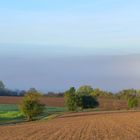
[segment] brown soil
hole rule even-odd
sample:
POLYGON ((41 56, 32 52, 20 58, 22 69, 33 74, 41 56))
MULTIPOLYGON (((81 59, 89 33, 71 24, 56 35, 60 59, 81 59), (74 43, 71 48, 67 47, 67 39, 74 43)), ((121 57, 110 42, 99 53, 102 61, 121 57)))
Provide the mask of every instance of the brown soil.
POLYGON ((36 122, 32 123, 27 123, 18 125, 10 126, 1 126, 0 129, 0 139, 3 140, 139 140, 140 138, 140 112, 133 112, 109 113, 105 112, 103 113, 78 113, 66 115, 63 116, 49 121, 36 122))
MULTIPOLYGON (((63 107, 64 105, 64 99, 62 98, 48 97, 43 97, 42 99, 42 103, 47 104, 45 105, 52 106, 63 107)), ((0 96, 0 104, 19 104, 21 102, 22 98, 23 97, 19 97, 5 96, 0 96)))

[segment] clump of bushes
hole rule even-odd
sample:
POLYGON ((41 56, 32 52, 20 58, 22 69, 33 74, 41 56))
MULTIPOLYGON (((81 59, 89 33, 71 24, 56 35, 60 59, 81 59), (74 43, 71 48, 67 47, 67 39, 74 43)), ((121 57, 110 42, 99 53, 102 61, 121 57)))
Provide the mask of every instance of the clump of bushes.
POLYGON ((95 97, 94 97, 90 95, 84 95, 80 97, 81 99, 80 98, 81 102, 81 105, 78 107, 81 107, 81 109, 94 108, 98 106, 99 104, 95 97))
POLYGON ((95 97, 91 95, 90 96, 89 90, 87 90, 89 88, 84 88, 86 87, 82 88, 82 91, 83 92, 78 92, 80 91, 79 89, 77 93, 76 89, 73 87, 71 88, 67 91, 66 90, 65 97, 65 104, 69 111, 77 111, 79 109, 84 109, 97 107, 99 104, 95 97), (84 89, 86 89, 84 92, 83 88, 84 89), (87 91, 89 92, 87 94, 86 91, 87 91))
POLYGON ((128 99, 128 107, 130 108, 134 108, 138 106, 138 99, 136 98, 132 98, 128 99))

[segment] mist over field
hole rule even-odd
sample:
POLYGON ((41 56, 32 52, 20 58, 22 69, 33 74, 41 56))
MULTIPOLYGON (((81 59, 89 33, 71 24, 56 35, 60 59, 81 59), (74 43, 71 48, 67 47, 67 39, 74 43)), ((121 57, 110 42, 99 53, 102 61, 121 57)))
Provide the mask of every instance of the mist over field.
POLYGON ((84 0, 72 0, 68 1, 64 0, 54 0, 50 1, 46 0, 37 1, 37 0, 32 1, 27 0, 21 1, 16 0, 14 1, 0 1, 0 79, 11 89, 27 89, 31 87, 34 87, 42 91, 63 91, 72 86, 89 85, 111 91, 116 91, 127 88, 140 88, 140 54, 140 17, 139 19, 140 11, 140 1, 123 0, 93 0, 86 1, 84 0))
POLYGON ((135 88, 140 89, 140 77, 139 79, 140 71, 140 54, 110 54, 105 53, 105 55, 98 53, 94 54, 94 50, 85 52, 87 49, 74 50, 70 49, 69 53, 64 53, 60 50, 55 50, 50 51, 51 49, 44 54, 42 49, 36 52, 41 55, 36 55, 35 51, 29 52, 24 46, 22 51, 19 47, 17 50, 16 55, 14 50, 8 53, 8 50, 5 55, 4 53, 0 55, 0 67, 1 65, 0 73, 0 77, 6 84, 8 88, 15 89, 27 89, 31 87, 35 87, 42 91, 63 91, 67 89, 71 86, 75 86, 77 87, 81 85, 90 85, 94 87, 97 87, 115 92, 122 89, 129 88, 135 88), (79 50, 80 54, 77 54, 79 50))

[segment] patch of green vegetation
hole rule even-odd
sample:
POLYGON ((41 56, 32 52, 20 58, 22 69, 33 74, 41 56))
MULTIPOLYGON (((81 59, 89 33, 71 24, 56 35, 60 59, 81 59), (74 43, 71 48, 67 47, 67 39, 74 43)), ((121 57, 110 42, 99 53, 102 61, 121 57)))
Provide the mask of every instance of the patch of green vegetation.
POLYGON ((4 111, 2 112, 11 111, 19 111, 18 106, 13 104, 0 104, 0 112, 1 112, 4 111))
POLYGON ((0 107, 0 123, 11 122, 12 121, 16 121, 23 120, 23 117, 21 113, 20 113, 17 105, 9 104, 1 104, 0 107))
POLYGON ((16 118, 22 116, 22 114, 18 111, 9 111, 7 112, 0 112, 0 118, 16 118))
POLYGON ((0 122, 5 122, 14 121, 18 121, 23 120, 23 115, 18 111, 8 111, 6 112, 0 112, 0 122))
MULTIPOLYGON (((22 114, 19 110, 18 105, 5 104, 1 104, 0 107, 0 124, 2 124, 12 122, 12 123, 15 122, 24 121, 24 118, 22 114)), ((35 119, 43 119, 43 118, 51 116, 51 115, 63 112, 64 112, 68 111, 63 107, 52 107, 46 106, 44 112, 41 116, 40 116, 35 119)))
POLYGON ((44 113, 34 119, 39 120, 40 120, 48 118, 51 118, 51 116, 55 116, 57 114, 63 113, 67 111, 67 109, 63 107, 52 107, 46 106, 44 112, 44 113))
POLYGON ((67 111, 66 108, 62 107, 52 107, 46 106, 45 111, 44 112, 48 114, 59 113, 59 112, 63 112, 67 111))

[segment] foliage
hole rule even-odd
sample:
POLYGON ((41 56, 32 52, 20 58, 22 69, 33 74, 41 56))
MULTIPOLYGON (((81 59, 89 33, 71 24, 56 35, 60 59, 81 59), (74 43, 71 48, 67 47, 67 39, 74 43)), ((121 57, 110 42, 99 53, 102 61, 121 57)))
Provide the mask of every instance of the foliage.
MULTIPOLYGON (((20 122, 24 121, 24 117, 22 113, 20 112, 18 107, 17 105, 5 104, 0 104, 0 124, 19 122, 20 122)), ((57 113, 59 113, 67 111, 64 107, 55 107, 45 106, 45 108, 44 113, 36 117, 35 119, 38 119, 43 118, 47 116, 48 117, 50 115, 57 113)))
POLYGON ((19 110, 17 105, 7 104, 0 104, 0 123, 4 122, 2 123, 12 121, 22 120, 23 118, 22 114, 19 110))
POLYGON ((81 109, 92 108, 97 107, 99 104, 95 97, 94 97, 90 95, 84 95, 80 96, 80 101, 79 99, 80 102, 79 107, 83 108, 81 109))
MULTIPOLYGON (((74 87, 70 88, 65 94, 65 102, 68 109, 68 110, 73 111, 75 111, 79 108, 84 109, 89 108, 93 108, 97 106, 98 106, 98 101, 92 96, 87 94, 86 96, 85 93, 86 92, 79 92, 77 93, 74 87)), ((85 88, 80 88, 83 89, 88 89, 87 87, 85 88)), ((85 90, 81 90, 79 91, 83 91, 85 90)), ((88 91, 90 90, 86 90, 84 91, 88 91)))
POLYGON ((128 107, 130 108, 134 108, 138 106, 138 99, 136 98, 130 98, 128 101, 128 107))
POLYGON ((77 94, 80 95, 90 95, 90 94, 93 90, 94 89, 90 86, 87 85, 79 87, 78 91, 77 89, 77 94))
POLYGON ((120 99, 124 99, 127 100, 131 98, 136 97, 138 96, 137 91, 138 90, 132 89, 125 89, 127 90, 123 90, 116 94, 116 97, 120 99))
POLYGON ((106 98, 114 98, 114 97, 113 93, 101 90, 97 88, 98 89, 93 89, 93 90, 90 95, 95 96, 93 97, 98 97, 103 98, 101 97, 106 98))
POLYGON ((71 87, 67 92, 66 90, 65 97, 65 104, 69 111, 76 111, 77 109, 77 98, 75 93, 76 91, 74 87, 71 87))
POLYGON ((0 82, 0 90, 3 89, 1 90, 5 89, 5 86, 3 82, 1 80, 0 82))
POLYGON ((20 106, 20 109, 23 114, 27 119, 29 121, 33 120, 33 117, 35 117, 41 114, 42 112, 43 114, 44 106, 45 108, 44 104, 41 104, 40 101, 41 94, 34 90, 29 90, 26 95, 25 95, 23 100, 20 106))
POLYGON ((18 111, 8 111, 6 112, 0 112, 0 119, 4 119, 2 118, 7 119, 13 119, 18 118, 22 116, 22 113, 18 111))

